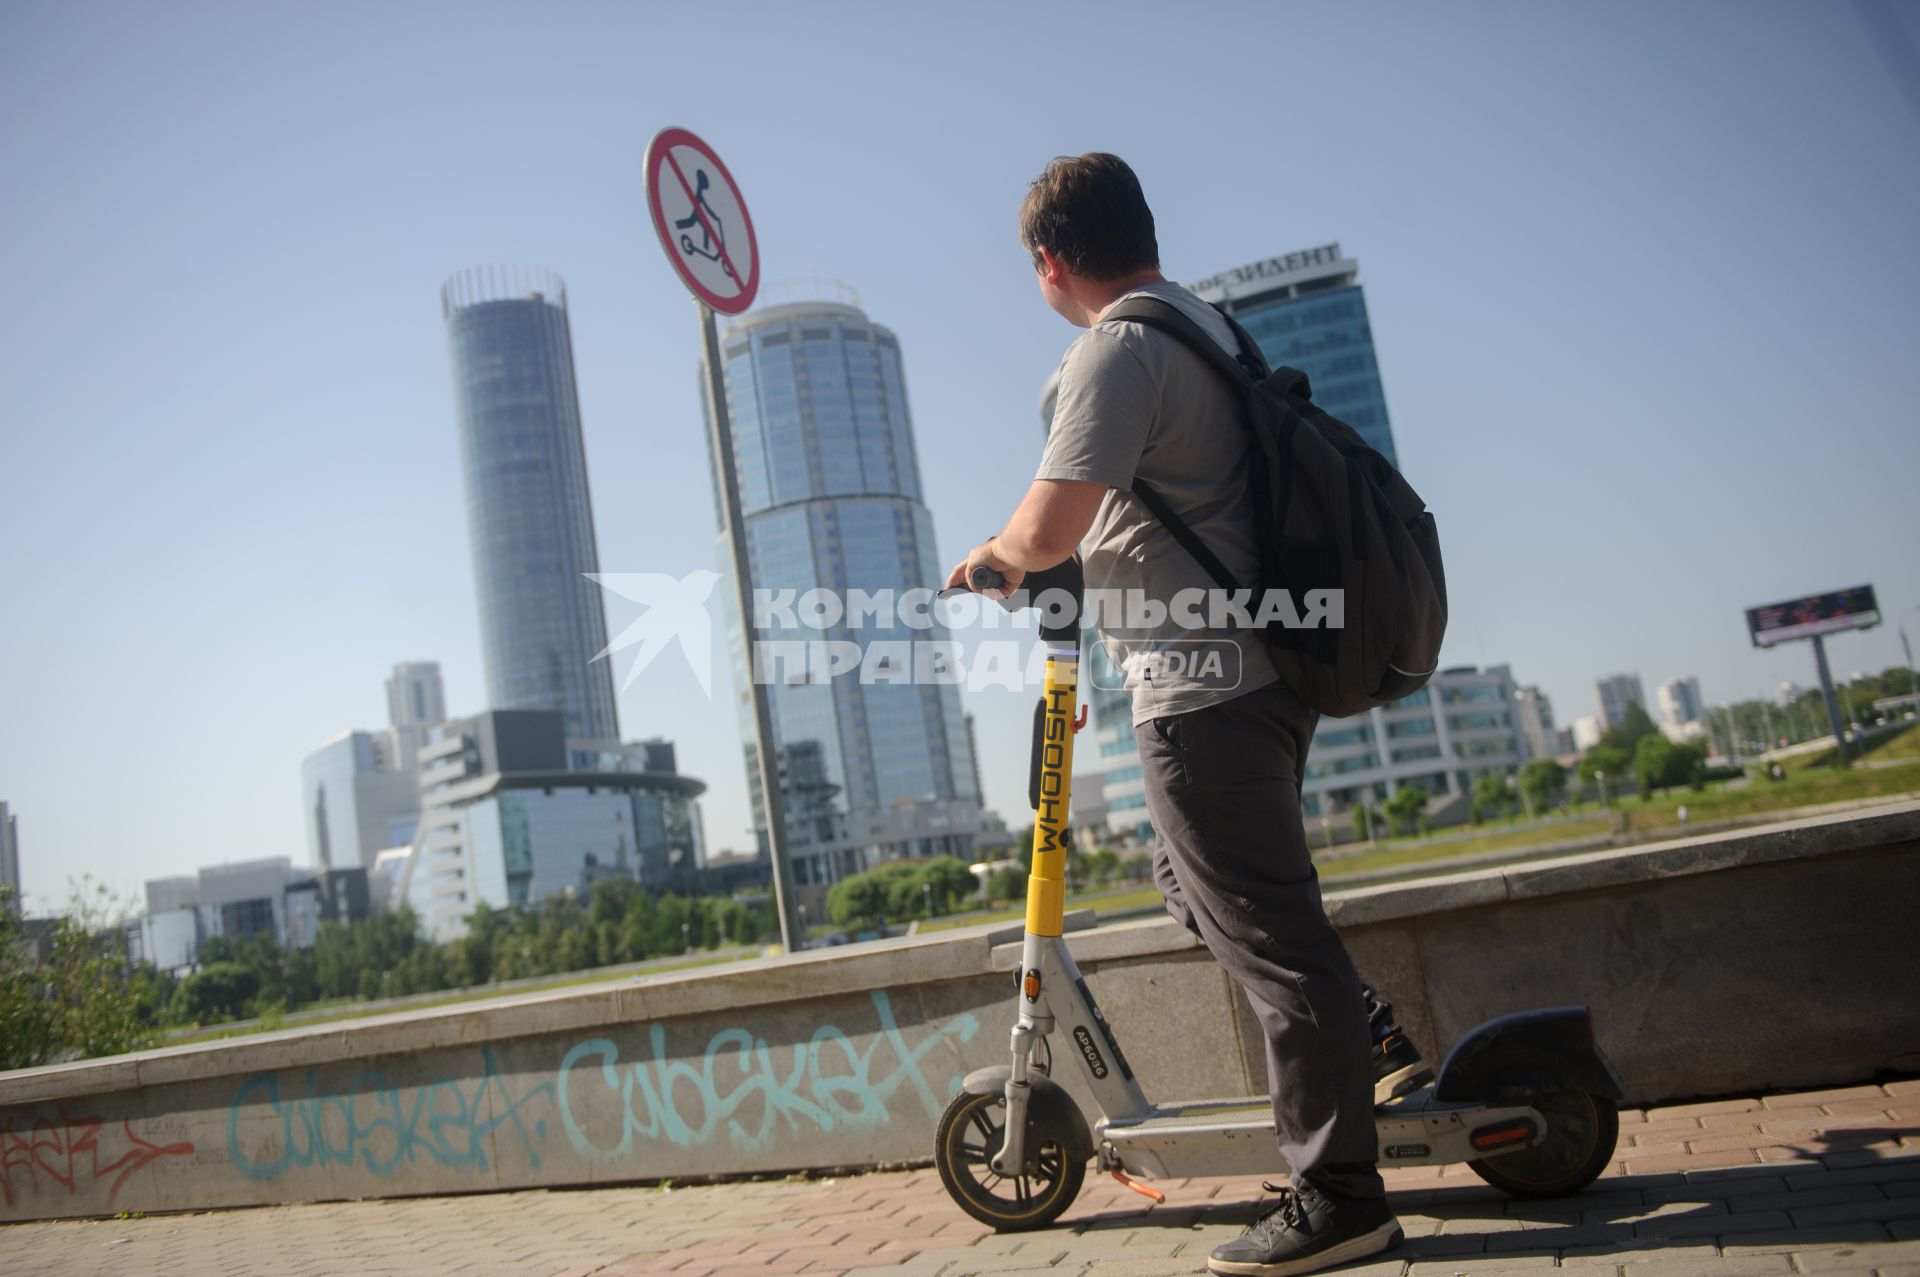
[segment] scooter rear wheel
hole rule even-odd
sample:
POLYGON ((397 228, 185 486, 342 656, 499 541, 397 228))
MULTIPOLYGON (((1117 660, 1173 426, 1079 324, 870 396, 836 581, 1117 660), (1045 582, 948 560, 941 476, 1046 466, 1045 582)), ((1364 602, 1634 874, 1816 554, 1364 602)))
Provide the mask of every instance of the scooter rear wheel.
POLYGON ((1580 1091, 1563 1091, 1537 1097, 1529 1103, 1544 1118, 1548 1128, 1540 1144, 1492 1158, 1468 1161, 1467 1165, 1486 1182, 1514 1196, 1530 1198, 1560 1197, 1579 1191, 1600 1175, 1611 1162, 1618 1138, 1618 1113, 1612 1100, 1580 1091))
POLYGON ((936 1131, 935 1162, 948 1194, 967 1214, 1003 1233, 1035 1229, 1050 1224, 1073 1202, 1083 1183, 1086 1166, 1068 1152, 1067 1132, 1053 1129, 1030 1111, 1026 1139, 1031 1171, 1011 1178, 994 1172, 989 1160, 1002 1144, 1006 1104, 1003 1095, 962 1093, 955 1096, 942 1115, 936 1131))

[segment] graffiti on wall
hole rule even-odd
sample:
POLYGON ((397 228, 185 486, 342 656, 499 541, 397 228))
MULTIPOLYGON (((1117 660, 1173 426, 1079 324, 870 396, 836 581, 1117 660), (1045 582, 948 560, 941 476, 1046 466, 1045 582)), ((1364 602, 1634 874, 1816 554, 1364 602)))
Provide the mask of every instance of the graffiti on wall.
POLYGON ((579 1042, 563 1058, 555 1084, 563 1128, 573 1148, 582 1155, 611 1158, 631 1153, 636 1137, 687 1147, 705 1146, 723 1131, 733 1146, 753 1152, 769 1148, 783 1132, 796 1135, 872 1129, 892 1121, 895 1094, 909 1090, 927 1117, 936 1119, 960 1080, 950 1075, 937 1088, 925 1077, 922 1061, 945 1041, 968 1042, 979 1029, 976 1017, 964 1013, 911 1045, 896 1021, 887 992, 870 993, 880 1024, 863 1050, 838 1026, 823 1023, 806 1042, 775 1049, 744 1028, 729 1028, 712 1035, 696 1065, 671 1056, 667 1027, 656 1023, 648 1027, 648 1058, 622 1063, 617 1045, 603 1036, 579 1042), (607 1094, 618 1098, 618 1129, 580 1117, 575 1108, 607 1094))
POLYGON ((234 1167, 249 1179, 271 1180, 295 1169, 357 1166, 383 1179, 404 1167, 428 1163, 451 1170, 486 1171, 493 1163, 488 1154, 497 1130, 517 1140, 532 1170, 540 1169, 538 1145, 548 1134, 545 1117, 527 1121, 526 1110, 538 1100, 551 1101, 554 1084, 545 1081, 514 1097, 499 1074, 491 1048, 482 1046, 480 1077, 469 1081, 447 1076, 413 1088, 398 1087, 379 1071, 362 1071, 344 1091, 322 1091, 310 1069, 298 1094, 283 1094, 278 1074, 260 1073, 243 1083, 228 1107, 228 1153, 234 1167), (248 1106, 265 1106, 265 1117, 246 1113, 248 1106))
POLYGON ((422 1085, 399 1086, 378 1070, 362 1071, 344 1090, 325 1089, 312 1069, 295 1085, 275 1073, 254 1074, 241 1085, 228 1106, 227 1149, 232 1166, 250 1180, 269 1180, 310 1168, 366 1171, 383 1180, 413 1166, 485 1174, 514 1150, 538 1173, 555 1111, 573 1154, 600 1159, 631 1154, 639 1140, 696 1149, 723 1138, 742 1151, 765 1151, 783 1137, 864 1131, 884 1126, 905 1110, 935 1119, 960 1083, 950 1071, 929 1079, 927 1066, 945 1042, 966 1043, 978 1033, 978 1018, 966 1013, 920 1032, 915 1043, 897 1022, 888 992, 870 993, 878 1025, 861 1041, 833 1023, 820 1024, 805 1041, 774 1047, 743 1025, 722 1028, 690 1055, 663 1023, 644 1026, 641 1058, 622 1059, 619 1045, 605 1036, 581 1040, 564 1053, 555 1074, 519 1090, 524 1075, 502 1076, 491 1048, 482 1046, 479 1076, 463 1070, 422 1085))
POLYGON ((163 1158, 193 1155, 192 1142, 155 1143, 136 1132, 130 1119, 123 1120, 117 1133, 96 1116, 72 1115, 61 1105, 54 1114, 31 1118, 10 1114, 0 1118, 0 1197, 9 1208, 16 1203, 16 1193, 58 1189, 70 1197, 91 1191, 103 1183, 107 1186, 106 1205, 112 1207, 123 1185, 147 1166, 163 1158))

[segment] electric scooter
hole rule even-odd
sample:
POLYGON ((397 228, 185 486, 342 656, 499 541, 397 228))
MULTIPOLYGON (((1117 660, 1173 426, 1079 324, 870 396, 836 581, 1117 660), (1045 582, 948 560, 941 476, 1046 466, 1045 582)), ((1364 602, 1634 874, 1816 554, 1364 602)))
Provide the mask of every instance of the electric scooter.
MULTIPOLYGON (((1046 648, 1044 688, 1035 719, 1029 793, 1036 815, 1010 1062, 969 1073, 937 1124, 934 1157, 944 1187, 967 1214, 1003 1233, 1045 1227, 1072 1205, 1090 1161, 1125 1185, 1158 1202, 1165 1195, 1139 1179, 1283 1172, 1266 1096, 1156 1103, 1146 1096, 1062 938, 1073 739, 1076 730, 1082 576, 1077 558, 1027 576, 1007 607, 1042 606, 1040 633, 1046 648), (1052 1074, 1054 1033, 1068 1041, 1101 1114, 1093 1126, 1052 1074)), ((1375 1109, 1380 1163, 1383 1167, 1466 1162, 1482 1179, 1516 1197, 1555 1197, 1579 1191, 1608 1167, 1617 1141, 1621 1081, 1595 1042, 1588 1007, 1566 1007, 1517 1013, 1480 1024, 1452 1048, 1433 1083, 1375 1109)), ((979 566, 969 582, 975 591, 1000 588, 999 575, 979 566)))

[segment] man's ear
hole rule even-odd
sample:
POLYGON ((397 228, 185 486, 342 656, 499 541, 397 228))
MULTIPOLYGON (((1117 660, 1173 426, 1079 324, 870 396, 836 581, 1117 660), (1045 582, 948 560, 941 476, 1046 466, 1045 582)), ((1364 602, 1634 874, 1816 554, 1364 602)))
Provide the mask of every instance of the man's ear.
POLYGON ((1038 273, 1050 284, 1057 288, 1061 287, 1065 282, 1068 271, 1057 255, 1044 246, 1037 246, 1035 250, 1041 260, 1037 264, 1038 273))

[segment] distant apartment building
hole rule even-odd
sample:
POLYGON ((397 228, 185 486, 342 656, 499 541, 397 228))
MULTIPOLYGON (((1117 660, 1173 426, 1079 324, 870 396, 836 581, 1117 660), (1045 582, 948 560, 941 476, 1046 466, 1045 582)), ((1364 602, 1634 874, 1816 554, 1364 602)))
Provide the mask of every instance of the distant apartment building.
POLYGON ((1676 731, 1703 719, 1706 711, 1697 677, 1686 677, 1661 684, 1656 690, 1656 699, 1661 725, 1676 731))
POLYGON ((9 906, 16 915, 23 913, 23 889, 20 871, 17 815, 10 810, 7 803, 0 801, 0 887, 8 890, 9 906))
POLYGON ((1596 682, 1599 716, 1605 729, 1624 724, 1629 706, 1638 706, 1643 712, 1647 709, 1641 679, 1637 673, 1629 674, 1622 673, 1606 677, 1596 682))
POLYGON ((1515 689, 1513 708, 1529 760, 1552 758, 1563 751, 1559 747, 1558 733, 1555 727, 1550 699, 1536 685, 1515 689))
POLYGON ((1583 753, 1597 745, 1608 726, 1598 714, 1583 716, 1575 720, 1571 727, 1571 740, 1574 751, 1583 753))
POLYGON ((288 857, 272 857, 201 868, 196 874, 149 880, 146 885, 147 909, 130 935, 134 958, 168 971, 182 971, 198 962, 201 945, 212 936, 246 937, 265 933, 284 949, 312 947, 325 914, 322 883, 312 873, 294 868, 288 857))
POLYGON ((1345 719, 1321 719, 1307 763, 1302 805, 1308 816, 1339 814, 1363 802, 1376 806, 1402 787, 1417 786, 1438 797, 1470 795, 1475 781, 1484 776, 1506 776, 1529 758, 1514 706, 1517 688, 1507 664, 1479 668, 1467 666, 1442 669, 1425 687, 1393 704, 1345 719))
POLYGON ((421 828, 404 856, 384 857, 376 868, 374 892, 411 908, 429 937, 439 942, 462 935, 475 909, 531 906, 555 895, 583 897, 603 878, 626 878, 654 891, 697 892, 707 885, 700 874, 703 859, 695 800, 705 785, 671 770, 672 747, 661 741, 605 747, 590 761, 565 736, 566 717, 559 710, 495 710, 442 724, 421 752, 421 828))

